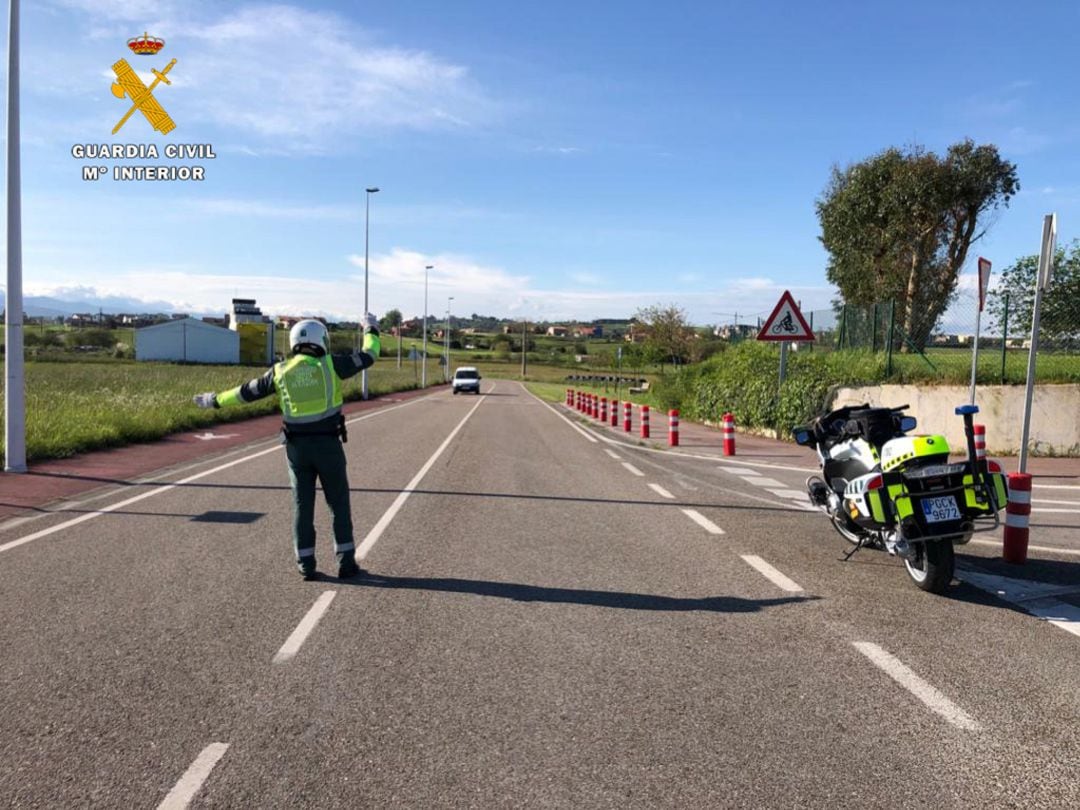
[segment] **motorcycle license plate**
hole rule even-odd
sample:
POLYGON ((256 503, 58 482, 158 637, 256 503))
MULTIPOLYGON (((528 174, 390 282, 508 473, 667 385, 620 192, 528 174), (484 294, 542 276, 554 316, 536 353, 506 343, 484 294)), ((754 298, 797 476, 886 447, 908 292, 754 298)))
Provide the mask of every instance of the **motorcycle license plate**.
POLYGON ((922 499, 921 503, 925 518, 929 523, 936 522, 960 520, 962 516, 958 508, 954 496, 935 497, 922 499))

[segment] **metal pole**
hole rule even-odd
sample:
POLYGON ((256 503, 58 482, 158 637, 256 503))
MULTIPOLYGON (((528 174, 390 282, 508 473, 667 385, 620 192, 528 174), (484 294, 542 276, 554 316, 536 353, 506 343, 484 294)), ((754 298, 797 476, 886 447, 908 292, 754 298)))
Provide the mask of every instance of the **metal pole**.
POLYGON ((10 0, 9 13, 8 93, 7 104, 7 275, 5 333, 5 471, 21 473, 26 471, 23 314, 21 228, 20 122, 19 105, 19 0, 10 0))
POLYGON ((1024 411, 1018 471, 1022 473, 1026 472, 1030 424, 1030 420, 1038 343, 1042 296, 1044 286, 1048 284, 1054 259, 1056 232, 1056 213, 1044 218, 1043 234, 1036 283, 1035 299, 1033 307, 1031 336, 1026 378, 1025 406, 1024 411))
POLYGON ((426 265, 425 270, 424 314, 423 329, 422 360, 421 369, 421 388, 426 388, 427 333, 428 311, 428 271, 433 268, 433 265, 426 265))
MULTIPOLYGON (((370 200, 371 194, 379 191, 378 187, 366 188, 365 207, 365 243, 364 266, 364 311, 363 316, 365 319, 369 311, 369 222, 370 200)), ((362 370, 362 399, 367 400, 369 396, 368 381, 368 372, 366 368, 362 370)))
POLYGON ((522 359, 521 375, 523 380, 525 379, 527 368, 527 318, 523 322, 523 336, 522 359))
POLYGON ((890 299, 889 320, 887 340, 887 354, 886 377, 889 378, 892 376, 892 361, 894 337, 895 309, 895 298, 890 299))
POLYGON ((780 346, 779 382, 782 386, 786 376, 788 341, 781 341, 780 346))
POLYGON ((877 345, 878 315, 878 305, 876 302, 873 309, 872 332, 872 352, 876 355, 877 345))
POLYGON ((1000 383, 1004 386, 1006 379, 1006 357, 1008 333, 1009 297, 1009 293, 1004 293, 1004 300, 1003 325, 1002 336, 1001 369, 1000 383))
POLYGON ((449 380, 450 349, 451 315, 451 309, 450 305, 454 297, 448 297, 447 314, 447 323, 446 334, 444 343, 445 349, 444 382, 449 380))
POLYGON ((981 317, 981 308, 977 311, 976 320, 976 324, 973 349, 972 362, 972 368, 970 388, 970 403, 974 405, 975 401, 976 374, 977 368, 978 344, 980 331, 981 317))

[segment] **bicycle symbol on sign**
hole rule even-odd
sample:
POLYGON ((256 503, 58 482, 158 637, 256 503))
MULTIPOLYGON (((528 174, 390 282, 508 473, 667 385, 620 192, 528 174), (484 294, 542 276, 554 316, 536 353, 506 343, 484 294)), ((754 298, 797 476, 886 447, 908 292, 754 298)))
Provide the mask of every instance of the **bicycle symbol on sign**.
POLYGON ((774 325, 771 330, 773 334, 779 334, 782 332, 792 334, 798 332, 798 327, 794 324, 791 313, 789 311, 781 320, 774 325))

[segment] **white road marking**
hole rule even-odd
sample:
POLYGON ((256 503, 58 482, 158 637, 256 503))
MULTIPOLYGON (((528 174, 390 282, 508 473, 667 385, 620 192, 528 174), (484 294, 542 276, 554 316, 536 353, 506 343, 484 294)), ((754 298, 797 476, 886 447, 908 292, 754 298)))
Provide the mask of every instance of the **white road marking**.
POLYGON ((421 481, 472 415, 485 400, 487 395, 482 393, 478 400, 413 478, 399 494, 356 550, 356 559, 363 559, 377 541, 421 481))
POLYGON ((187 808, 206 780, 210 773, 229 747, 229 743, 210 743, 198 756, 158 807, 158 810, 183 810, 187 808))
POLYGON ((733 474, 747 476, 755 476, 761 474, 756 470, 747 468, 730 466, 725 464, 720 466, 719 469, 720 469, 733 474))
POLYGON ((1080 509, 1061 509, 1037 507, 1032 507, 1032 514, 1045 514, 1049 513, 1058 514, 1080 514, 1080 509))
POLYGON ((797 499, 801 501, 806 501, 807 497, 807 493, 805 491, 801 491, 789 489, 768 489, 770 493, 782 498, 788 498, 797 499))
POLYGON ((576 424, 557 410, 556 407, 538 397, 530 391, 522 383, 522 386, 529 395, 536 399, 548 408, 553 413, 561 419, 572 428, 592 443, 598 443, 599 439, 591 434, 587 431, 576 424))
POLYGON ((644 473, 633 465, 627 462, 622 462, 622 466, 630 472, 636 476, 643 477, 644 473))
MULTIPOLYGON (((162 494, 175 488, 282 449, 282 445, 276 443, 270 447, 169 484, 162 485, 141 494, 87 513, 15 540, 0 545, 0 553, 61 531, 84 522, 154 496, 162 494)), ((406 407, 428 397, 419 397, 401 404, 381 409, 346 422, 350 424, 390 412, 399 408, 406 407)), ((154 485, 151 481, 146 485, 154 485)))
POLYGON ((605 448, 605 453, 615 460, 619 460, 622 458, 618 454, 611 450, 612 449, 605 448))
POLYGON ((757 486, 771 488, 782 489, 787 486, 781 482, 771 478, 765 477, 753 477, 744 479, 749 483, 757 486))
POLYGON ((802 592, 803 588, 760 557, 755 555, 740 555, 742 559, 783 590, 790 592, 802 592))
POLYGON ((924 680, 897 658, 876 644, 869 642, 852 642, 855 648, 902 686, 907 689, 933 711, 958 728, 973 731, 979 730, 979 724, 965 712, 929 683, 924 680))
POLYGON ((1080 491, 1080 486, 1067 485, 1033 484, 1033 489, 1052 489, 1076 491, 1080 491))
POLYGON ((723 530, 707 518, 694 509, 683 509, 682 511, 696 523, 710 533, 716 535, 720 535, 725 534, 723 530))
POLYGON ((655 483, 650 483, 647 485, 663 498, 670 499, 674 499, 675 497, 672 493, 660 485, 655 483))
POLYGON ((1080 507, 1080 502, 1072 500, 1056 500, 1037 498, 1032 498, 1031 503, 1055 504, 1058 505, 1067 505, 1080 507))
MULTIPOLYGON (((1080 550, 1049 546, 1033 545, 1029 545, 1027 550, 1032 551, 1050 552, 1071 555, 1080 555, 1080 550)), ((969 543, 990 546, 1001 547, 1004 543, 1000 540, 993 540, 973 539, 969 543)))
POLYGON ((1058 597, 1080 593, 1080 587, 1073 585, 1062 586, 996 575, 974 570, 965 566, 958 566, 957 577, 962 580, 1017 606, 1029 613, 1080 638, 1080 607, 1061 601, 1058 597))
POLYGON ((274 656, 272 663, 277 664, 286 662, 293 658, 326 612, 336 595, 336 591, 325 591, 317 599, 310 609, 274 656))

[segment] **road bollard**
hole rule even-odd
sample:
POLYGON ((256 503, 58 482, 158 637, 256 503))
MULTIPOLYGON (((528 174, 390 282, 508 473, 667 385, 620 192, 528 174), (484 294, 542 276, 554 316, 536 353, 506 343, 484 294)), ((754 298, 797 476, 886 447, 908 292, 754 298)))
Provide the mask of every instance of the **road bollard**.
POLYGON ((1004 532, 1003 557, 1005 561, 1014 564, 1022 564, 1026 563, 1029 534, 1029 518, 1031 507, 1030 500, 1032 481, 1032 475, 1025 473, 1009 473, 1008 478, 1008 499, 1004 532))
POLYGON ((732 413, 728 412, 723 414, 722 421, 723 456, 733 456, 736 454, 735 443, 735 432, 734 417, 732 413))
POLYGON ((624 405, 623 418, 623 430, 627 433, 632 433, 632 403, 627 401, 624 405))
POLYGON ((572 407, 573 401, 574 393, 573 389, 566 389, 566 401, 565 403, 567 407, 572 407))
POLYGON ((986 454, 985 425, 975 424, 973 426, 976 461, 981 462, 986 461, 986 454))
POLYGON ((679 445, 679 411, 676 409, 670 409, 669 415, 668 445, 673 447, 679 445))
POLYGON ((597 417, 599 404, 598 399, 598 395, 592 394, 590 401, 590 408, 589 415, 594 419, 597 417))
POLYGON ((650 409, 648 405, 642 405, 640 409, 641 413, 640 422, 640 438, 650 438, 649 419, 649 413, 650 409))
POLYGON ((581 402, 582 392, 578 390, 575 395, 575 399, 574 404, 575 409, 580 412, 581 408, 581 402))
POLYGON ((608 419, 608 401, 607 397, 601 397, 600 402, 600 411, 599 418, 602 423, 606 424, 608 419))
POLYGON ((618 423, 619 401, 615 399, 611 400, 610 421, 610 426, 617 427, 618 423))

